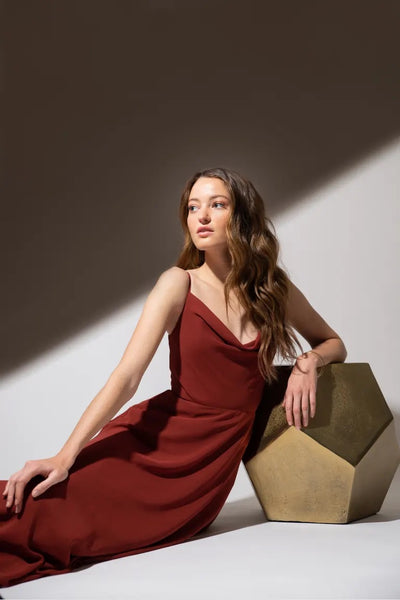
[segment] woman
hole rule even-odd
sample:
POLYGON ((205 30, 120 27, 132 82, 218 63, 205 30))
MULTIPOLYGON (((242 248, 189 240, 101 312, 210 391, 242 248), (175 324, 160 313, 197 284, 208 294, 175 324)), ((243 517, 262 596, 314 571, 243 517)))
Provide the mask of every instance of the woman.
POLYGON ((55 457, 29 462, 4 484, 4 505, 0 513, 0 585, 9 585, 55 573, 64 573, 82 565, 162 547, 184 541, 210 524, 220 511, 233 484, 250 436, 254 416, 265 383, 275 379, 274 355, 295 359, 296 330, 310 343, 312 350, 296 358, 282 403, 289 425, 304 427, 315 414, 318 369, 322 364, 345 361, 346 349, 338 334, 325 322, 277 264, 279 246, 270 221, 264 215, 263 201, 250 181, 227 169, 217 168, 196 173, 184 186, 180 210, 186 240, 177 265, 162 273, 146 301, 144 309, 123 356, 106 383, 86 409, 66 443, 55 457), (112 420, 117 411, 134 395, 140 380, 166 331, 170 346, 171 389, 131 407, 112 420))

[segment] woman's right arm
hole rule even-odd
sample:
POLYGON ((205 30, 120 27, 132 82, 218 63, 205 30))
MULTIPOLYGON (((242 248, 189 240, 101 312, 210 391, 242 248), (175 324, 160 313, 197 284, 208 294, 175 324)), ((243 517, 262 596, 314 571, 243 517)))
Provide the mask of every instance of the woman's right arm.
POLYGON ((3 494, 8 508, 15 506, 15 512, 20 512, 22 506, 23 494, 26 485, 35 475, 41 475, 46 478, 32 490, 32 496, 37 497, 53 485, 65 479, 79 452, 85 445, 120 409, 135 393, 145 371, 166 332, 171 332, 184 305, 188 287, 188 278, 185 271, 177 267, 172 267, 162 273, 146 301, 141 316, 119 363, 113 371, 105 384, 87 407, 65 444, 54 457, 42 460, 28 461, 22 469, 10 477, 3 494))

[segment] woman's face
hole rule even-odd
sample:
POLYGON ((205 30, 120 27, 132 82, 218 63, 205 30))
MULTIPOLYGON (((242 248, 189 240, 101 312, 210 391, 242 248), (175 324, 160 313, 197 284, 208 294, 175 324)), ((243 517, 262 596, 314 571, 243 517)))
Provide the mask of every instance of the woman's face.
POLYGON ((226 227, 232 211, 232 201, 226 185, 221 179, 212 177, 200 177, 194 184, 189 194, 187 224, 193 242, 198 250, 227 249, 226 227))

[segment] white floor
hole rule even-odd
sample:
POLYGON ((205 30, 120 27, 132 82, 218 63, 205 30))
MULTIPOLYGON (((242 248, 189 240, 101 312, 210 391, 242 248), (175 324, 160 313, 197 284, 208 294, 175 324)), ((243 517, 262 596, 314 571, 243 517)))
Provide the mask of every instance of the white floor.
POLYGON ((127 598, 141 600, 231 600, 247 598, 347 598, 400 598, 400 468, 395 476, 380 512, 372 517, 345 525, 331 525, 267 522, 254 495, 242 464, 238 476, 241 485, 235 485, 225 506, 206 534, 175 546, 95 565, 70 574, 49 577, 0 590, 4 599, 52 599, 127 598))

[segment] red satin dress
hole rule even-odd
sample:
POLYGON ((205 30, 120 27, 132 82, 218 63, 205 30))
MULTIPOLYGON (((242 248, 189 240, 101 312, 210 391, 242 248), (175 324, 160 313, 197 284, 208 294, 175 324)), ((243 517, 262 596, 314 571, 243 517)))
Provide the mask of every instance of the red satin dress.
MULTIPOLYGON (((257 364, 260 334, 251 342, 242 344, 219 318, 197 297, 190 290, 189 272, 189 287, 183 310, 173 331, 169 336, 171 381, 171 388, 151 398, 134 405, 112 420, 81 450, 66 480, 55 485, 35 500, 29 493, 41 478, 36 478, 27 485, 23 512, 17 515, 6 509, 4 499, 0 496, 0 586, 8 586, 49 575, 65 573, 84 565, 152 550, 185 541, 209 525, 219 513, 234 483, 241 460, 249 440, 256 409, 261 399, 264 383, 257 364)), ((0 491, 4 489, 6 482, 0 481, 0 491)))

